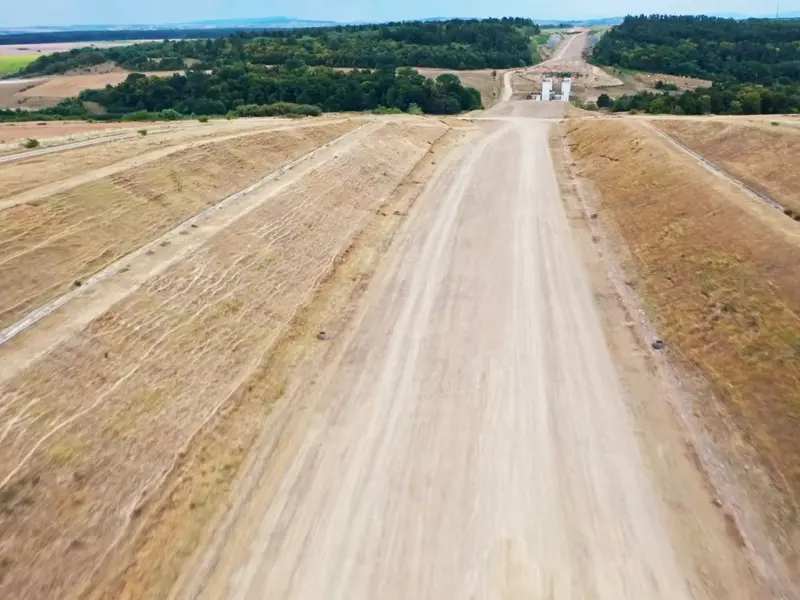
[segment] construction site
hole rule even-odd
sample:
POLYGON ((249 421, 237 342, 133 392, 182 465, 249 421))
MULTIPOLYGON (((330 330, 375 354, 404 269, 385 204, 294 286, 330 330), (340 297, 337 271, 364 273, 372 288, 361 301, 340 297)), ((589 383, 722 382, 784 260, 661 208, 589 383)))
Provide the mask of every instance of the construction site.
POLYGON ((330 114, 316 118, 214 120, 209 123, 0 125, 0 598, 249 599, 567 598, 695 600, 793 598, 798 585, 800 442, 793 427, 800 404, 800 205, 797 200, 800 117, 683 117, 593 113, 573 107, 571 99, 614 84, 614 76, 584 62, 588 30, 566 34, 547 60, 533 67, 474 74, 491 109, 453 116, 330 114), (42 144, 21 150, 33 130, 42 144))

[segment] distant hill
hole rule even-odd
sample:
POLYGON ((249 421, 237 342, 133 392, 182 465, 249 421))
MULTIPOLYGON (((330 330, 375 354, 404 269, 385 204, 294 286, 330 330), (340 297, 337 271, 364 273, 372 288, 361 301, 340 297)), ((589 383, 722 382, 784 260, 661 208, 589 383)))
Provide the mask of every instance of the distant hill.
POLYGON ((220 29, 286 29, 320 27, 328 27, 340 24, 333 21, 321 21, 297 19, 290 17, 278 16, 257 18, 205 20, 180 23, 152 24, 127 24, 123 25, 115 24, 47 26, 39 26, 0 28, 0 35, 70 32, 96 32, 143 31, 153 32, 179 30, 220 29))
POLYGON ((618 17, 614 17, 579 20, 547 20, 533 19, 537 24, 544 27, 555 27, 561 25, 567 25, 571 27, 613 26, 621 24, 625 17, 620 16, 618 17))
POLYGON ((212 28, 252 28, 259 29, 282 28, 300 28, 329 27, 341 24, 334 21, 326 21, 306 20, 280 16, 278 17, 255 18, 245 19, 227 19, 196 21, 188 23, 169 26, 171 28, 185 27, 194 29, 207 27, 212 28))

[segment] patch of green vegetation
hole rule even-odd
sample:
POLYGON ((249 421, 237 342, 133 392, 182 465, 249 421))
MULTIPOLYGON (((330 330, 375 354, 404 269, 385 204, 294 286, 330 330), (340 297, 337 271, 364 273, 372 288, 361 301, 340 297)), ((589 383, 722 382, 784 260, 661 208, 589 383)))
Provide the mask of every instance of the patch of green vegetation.
POLYGON ((8 75, 22 70, 36 60, 40 56, 36 55, 10 55, 6 56, 0 56, 0 76, 8 75))
POLYGON ((800 20, 751 19, 740 21, 700 16, 669 17, 654 15, 634 17, 628 16, 621 25, 612 29, 599 40, 593 51, 592 64, 615 66, 615 72, 625 72, 629 69, 711 79, 713 86, 673 95, 644 92, 618 99, 613 106, 614 111, 644 110, 650 113, 693 114, 768 114, 795 113, 800 111, 800 52, 797 41, 800 36, 800 20))
POLYGON ((550 33, 538 33, 530 38, 530 43, 531 59, 534 64, 541 62, 541 57, 539 53, 539 48, 545 44, 548 40, 550 36, 550 33))

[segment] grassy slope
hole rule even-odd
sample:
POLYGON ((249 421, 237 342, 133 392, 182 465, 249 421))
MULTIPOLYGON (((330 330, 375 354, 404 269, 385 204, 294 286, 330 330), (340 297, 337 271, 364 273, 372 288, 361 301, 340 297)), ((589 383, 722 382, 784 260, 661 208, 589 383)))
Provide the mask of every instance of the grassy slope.
POLYGON ((797 193, 800 188, 800 172, 797 159, 800 155, 800 129, 784 124, 771 125, 765 120, 758 124, 742 124, 738 122, 665 120, 656 122, 657 126, 693 150, 724 169, 734 176, 796 213, 800 213, 800 198, 797 193))
POLYGON ((644 299, 650 316, 674 353, 703 374, 735 420, 743 438, 754 447, 780 487, 796 497, 800 488, 800 333, 800 226, 773 210, 749 199, 735 188, 706 171, 639 124, 610 121, 584 121, 569 128, 572 151, 584 177, 592 181, 600 197, 600 217, 612 219, 634 259, 629 276, 644 299))

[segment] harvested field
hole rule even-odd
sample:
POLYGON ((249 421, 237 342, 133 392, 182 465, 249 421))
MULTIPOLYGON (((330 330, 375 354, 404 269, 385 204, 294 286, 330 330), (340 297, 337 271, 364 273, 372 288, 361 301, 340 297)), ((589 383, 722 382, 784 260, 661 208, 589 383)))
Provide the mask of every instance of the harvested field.
POLYGON ((490 69, 461 71, 420 67, 414 68, 421 74, 427 77, 434 79, 442 74, 450 74, 455 75, 460 78, 464 86, 476 88, 481 94, 482 101, 485 108, 489 108, 500 100, 500 92, 502 87, 503 75, 503 70, 497 71, 490 69))
POLYGON ((16 79, 14 80, 0 81, 0 109, 7 109, 22 108, 22 103, 25 99, 18 95, 18 94, 37 85, 37 80, 22 80, 16 79))
MULTIPOLYGON (((280 379, 260 389, 262 395, 242 404, 250 412, 239 415, 231 430, 212 429, 229 441, 206 439, 215 453, 195 456, 189 473, 176 480, 168 477, 203 427, 229 408, 227 402, 250 392, 252 379, 303 307, 345 254, 354 235, 379 216, 376 211, 393 196, 398 185, 447 128, 422 121, 369 123, 326 151, 307 167, 301 166, 239 202, 248 212, 221 229, 210 220, 196 231, 209 240, 152 277, 79 332, 58 343, 38 361, 0 377, 0 395, 7 399, 0 420, 6 441, 0 447, 5 483, 0 530, 5 577, 0 582, 0 597, 70 597, 83 591, 102 597, 155 597, 152 586, 174 579, 179 562, 192 552, 197 541, 197 523, 212 517, 246 452, 259 430, 259 421, 270 409, 270 398, 280 394, 280 379), (104 560, 118 567, 113 549, 125 547, 146 516, 159 519, 161 502, 169 504, 189 478, 196 492, 171 518, 176 530, 148 552, 161 552, 161 559, 148 556, 160 569, 145 571, 146 582, 128 581, 129 587, 110 594, 90 585, 105 582, 104 560)), ((172 200, 190 201, 169 181, 176 165, 138 181, 172 200)), ((221 161, 219 148, 212 155, 194 155, 180 166, 193 175, 221 161)), ((2 347, 4 360, 39 335, 38 326, 2 347)), ((46 332, 70 317, 69 304, 40 324, 46 332)), ((125 231, 126 238, 139 235, 135 229, 163 219, 136 217, 125 231)), ((352 124, 321 126, 316 145, 352 124)), ((100 302, 100 290, 82 295, 75 303, 100 302)), ((293 149, 313 136, 306 132, 295 138, 293 149)), ((248 146, 238 160, 259 152, 248 146)), ((284 159, 299 152, 284 150, 284 159)), ((159 261, 158 254, 143 261, 159 261)), ((196 201, 194 212, 205 207, 196 201)))
POLYGON ((602 78, 579 89, 582 99, 594 101, 600 94, 605 93, 614 99, 626 94, 635 94, 643 91, 658 92, 654 87, 657 81, 676 85, 680 91, 692 90, 702 87, 710 87, 712 82, 696 78, 654 73, 631 71, 607 67, 603 69, 595 68, 610 77, 616 78, 616 83, 608 82, 602 78))
POLYGON ((654 124, 692 150, 700 154, 738 179, 796 213, 800 214, 800 134, 798 129, 781 125, 773 126, 768 119, 758 123, 742 123, 731 120, 723 121, 701 121, 655 120, 654 124))
MULTIPOLYGON (((18 93, 18 97, 25 99, 42 98, 55 98, 60 99, 77 96, 82 91, 86 89, 102 89, 109 85, 116 85, 124 81, 131 73, 126 71, 113 72, 75 75, 53 76, 34 87, 18 93)), ((166 72, 149 72, 144 74, 149 76, 170 77, 175 71, 166 72)), ((25 100, 24 105, 30 104, 34 100, 25 100)))
POLYGON ((67 52, 73 49, 89 47, 102 48, 118 47, 163 40, 132 40, 124 41, 69 42, 55 43, 27 44, 14 46, 15 45, 0 45, 0 56, 9 56, 38 54, 50 54, 58 52, 67 52))
POLYGON ((125 171, 85 183, 51 196, 8 208, 0 214, 0 326, 7 326, 34 308, 80 284, 89 275, 218 201, 256 181, 266 172, 352 129, 356 124, 345 122, 322 125, 317 128, 271 132, 194 148, 187 148, 142 168, 125 171))
POLYGON ((650 317, 674 356, 709 382, 713 395, 702 395, 695 400, 692 411, 707 419, 705 427, 738 457, 752 453, 767 470, 752 470, 750 476, 764 495, 756 501, 766 507, 763 511, 788 565, 797 565, 797 496, 800 491, 800 439, 797 435, 800 407, 800 226, 770 208, 751 200, 736 187, 702 168, 697 162, 636 121, 586 120, 569 126, 572 153, 597 202, 601 222, 617 233, 631 254, 631 262, 625 266, 629 283, 641 294, 650 317), (732 432, 727 430, 728 417, 720 415, 718 401, 733 420, 732 432), (780 489, 779 500, 771 492, 780 489))

